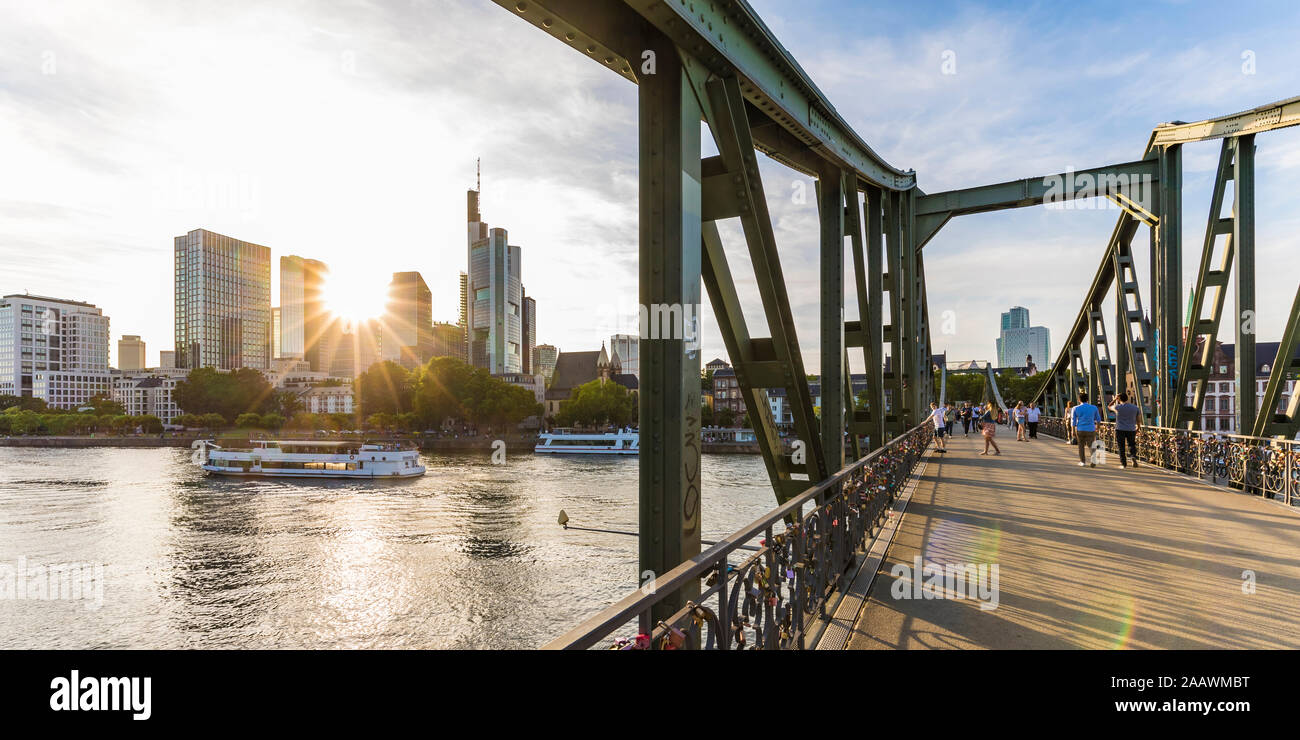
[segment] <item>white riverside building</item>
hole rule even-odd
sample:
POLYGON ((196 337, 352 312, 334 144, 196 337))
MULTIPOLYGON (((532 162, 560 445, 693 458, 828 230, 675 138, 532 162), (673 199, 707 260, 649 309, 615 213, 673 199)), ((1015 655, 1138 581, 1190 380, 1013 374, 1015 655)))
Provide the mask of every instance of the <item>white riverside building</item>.
POLYGON ((110 396, 112 380, 109 370, 109 319, 98 307, 84 302, 25 294, 12 294, 0 299, 0 394, 40 398, 53 408, 69 409, 83 405, 95 395, 110 396))
POLYGON ((158 417, 165 424, 172 424, 175 418, 183 413, 174 400, 174 391, 177 383, 186 379, 189 371, 164 368, 149 368, 114 375, 112 382, 112 400, 122 405, 126 414, 131 416, 150 415, 158 417))

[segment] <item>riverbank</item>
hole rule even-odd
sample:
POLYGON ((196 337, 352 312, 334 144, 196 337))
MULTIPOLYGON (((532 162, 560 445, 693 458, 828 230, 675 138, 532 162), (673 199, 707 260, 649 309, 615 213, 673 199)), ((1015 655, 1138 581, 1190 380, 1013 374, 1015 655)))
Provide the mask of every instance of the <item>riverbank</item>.
MULTIPOLYGON (((113 448, 189 448, 198 439, 214 439, 213 436, 194 435, 144 436, 34 436, 0 437, 0 447, 49 448, 79 449, 104 447, 113 448)), ((484 436, 459 438, 432 438, 408 437, 386 438, 391 441, 414 442, 424 452, 474 452, 493 451, 495 442, 501 439, 509 452, 531 451, 536 443, 536 437, 529 435, 501 437, 484 436)), ((760 454, 759 446, 753 442, 705 442, 700 449, 704 454, 760 454)), ((217 445, 230 446, 248 443, 246 438, 229 438, 218 435, 214 438, 217 445)))

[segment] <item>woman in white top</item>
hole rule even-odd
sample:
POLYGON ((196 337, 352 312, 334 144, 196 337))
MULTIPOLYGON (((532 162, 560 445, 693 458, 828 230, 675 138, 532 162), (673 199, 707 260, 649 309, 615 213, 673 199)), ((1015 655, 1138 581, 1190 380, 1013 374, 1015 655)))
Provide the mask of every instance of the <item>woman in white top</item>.
POLYGON ((1017 430, 1017 440, 1022 442, 1027 441, 1026 437, 1025 414, 1025 407, 1023 402, 1018 402, 1013 411, 1014 422, 1017 430))

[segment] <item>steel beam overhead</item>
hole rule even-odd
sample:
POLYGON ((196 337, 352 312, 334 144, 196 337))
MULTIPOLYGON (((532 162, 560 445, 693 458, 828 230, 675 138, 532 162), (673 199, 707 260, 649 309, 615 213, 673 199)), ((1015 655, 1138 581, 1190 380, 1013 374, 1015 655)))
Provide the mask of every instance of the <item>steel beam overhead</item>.
POLYGON ((1241 112, 1192 123, 1175 122, 1158 125, 1151 134, 1146 150, 1149 154, 1158 147, 1253 134, 1280 129, 1300 124, 1300 95, 1241 112))
POLYGON ((744 0, 719 0, 686 4, 661 0, 594 1, 590 0, 493 0, 502 6, 583 54, 633 82, 641 81, 646 50, 627 29, 638 26, 629 15, 644 19, 697 59, 713 75, 739 78, 743 96, 781 131, 753 125, 755 143, 760 151, 805 174, 817 177, 819 170, 808 154, 852 172, 860 181, 891 190, 906 190, 915 186, 915 173, 891 166, 861 139, 744 0))
POLYGON ((1077 171, 1071 170, 1064 172, 988 185, 921 195, 917 197, 917 217, 936 214, 962 215, 1038 205, 1047 202, 1064 202, 1081 198, 1118 196, 1131 197, 1148 183, 1158 182, 1158 163, 1153 160, 1140 160, 1077 171))

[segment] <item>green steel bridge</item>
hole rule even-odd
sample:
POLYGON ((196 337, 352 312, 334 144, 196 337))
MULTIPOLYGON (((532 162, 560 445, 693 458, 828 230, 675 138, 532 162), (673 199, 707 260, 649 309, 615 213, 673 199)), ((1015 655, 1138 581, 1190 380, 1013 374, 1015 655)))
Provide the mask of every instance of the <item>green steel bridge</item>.
MULTIPOLYGON (((1224 510, 1169 513, 1165 560, 1192 557, 1196 517, 1235 517, 1245 529, 1221 535, 1249 545, 1264 537, 1293 563, 1300 549, 1295 508, 1300 498, 1300 454, 1291 442, 1300 424, 1300 392, 1283 402, 1288 382, 1300 376, 1300 289, 1296 295, 1261 404, 1252 382, 1237 382, 1238 437, 1197 432, 1226 295, 1232 290, 1241 317, 1234 317, 1236 377, 1253 379, 1255 286, 1255 137, 1300 124, 1300 97, 1203 121, 1158 124, 1134 160, 936 193, 919 188, 916 173, 885 162, 846 121, 744 0, 495 0, 503 9, 639 87, 639 301, 653 326, 641 342, 639 570, 656 576, 642 588, 557 639, 552 648, 591 648, 631 633, 627 647, 793 648, 911 644, 906 637, 869 634, 872 623, 892 630, 871 608, 876 571, 901 527, 900 547, 925 547, 909 540, 906 505, 918 489, 934 503, 958 495, 934 484, 943 469, 965 466, 961 477, 998 481, 1000 460, 954 452, 936 457, 926 419, 930 401, 943 397, 948 369, 932 367, 924 246, 954 217, 1100 197, 1115 203, 1118 217, 1064 346, 1033 398, 1046 412, 1045 432, 1065 433, 1051 420, 1080 392, 1105 402, 1124 391, 1141 407, 1143 476, 1159 476, 1166 498, 1224 510), (700 533, 700 360, 695 319, 706 292, 756 433, 777 506, 770 515, 702 551, 700 533), (816 179, 820 227, 820 414, 814 409, 757 158, 759 154, 816 179), (1182 148, 1219 141, 1219 162, 1186 334, 1182 325, 1182 148), (751 334, 717 225, 723 219, 740 219, 769 336, 751 334), (768 389, 784 389, 802 450, 786 453, 767 401, 768 389), (859 353, 868 376, 866 409, 855 408, 848 373, 850 353, 859 353), (1133 242, 1145 226, 1151 269, 1143 281, 1134 266, 1133 242), (702 157, 701 120, 720 153, 702 157), (854 301, 860 320, 845 320, 845 301, 854 301), (1214 497, 1195 498, 1207 484, 1222 487, 1214 497), (852 269, 851 296, 842 288, 852 269)), ((1075 452, 1058 441, 1054 458, 1045 438, 1031 444, 1044 465, 1035 490, 1060 497, 1084 484, 1055 468, 1075 452)), ((1040 502, 1023 492, 1006 500, 1001 517, 1032 517, 1040 502)), ((1278 607, 1294 627, 1300 573, 1278 575, 1291 606, 1278 607)), ((1106 520, 1116 512, 1102 501, 1074 512, 1079 521, 1106 520)), ((1115 448, 1109 410, 1106 418, 1094 456, 1115 448)), ((1110 552, 1099 536, 1075 554, 1084 560, 1110 552)), ((1044 605, 1019 625, 1047 624, 1056 612, 1044 605)), ((1046 565, 1027 548, 1015 563, 1030 569, 1046 565)), ((984 367, 990 399, 1003 404, 991 369, 984 367)), ((1045 519, 1019 523, 1037 533, 1054 527, 1045 519)), ((984 522, 1007 537, 1010 519, 984 522)), ((950 644, 964 644, 959 630, 949 629, 950 644)), ((907 602, 920 611, 937 601, 907 602)))

